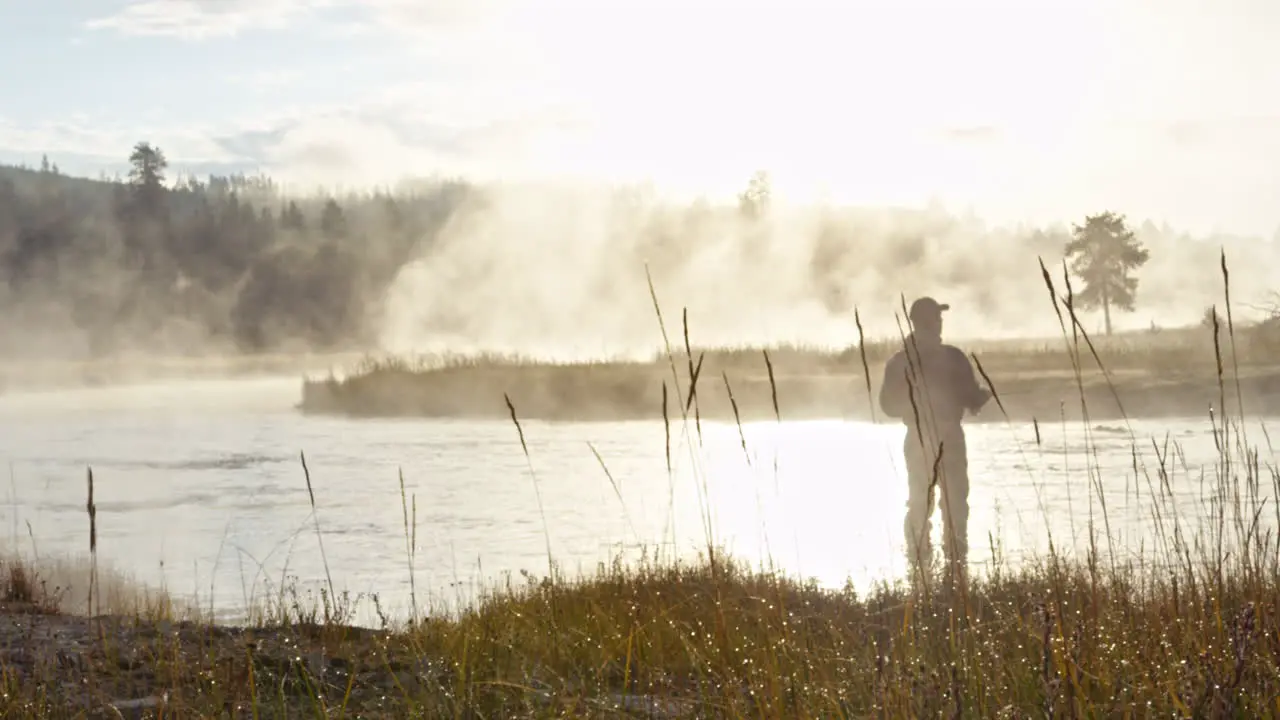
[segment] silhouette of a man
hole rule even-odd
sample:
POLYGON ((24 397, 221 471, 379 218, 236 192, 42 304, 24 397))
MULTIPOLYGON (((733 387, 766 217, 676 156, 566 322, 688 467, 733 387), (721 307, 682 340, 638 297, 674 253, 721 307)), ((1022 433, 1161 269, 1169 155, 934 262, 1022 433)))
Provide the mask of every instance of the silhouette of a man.
POLYGON ((967 357, 960 349, 942 342, 943 312, 951 307, 926 296, 913 302, 908 313, 912 330, 902 349, 887 362, 879 399, 884 412, 903 421, 907 428, 903 449, 910 487, 904 528, 909 559, 926 569, 932 564, 931 517, 935 498, 940 490, 945 555, 949 565, 963 569, 968 549, 967 529, 969 485, 966 442, 961 422, 966 411, 976 414, 991 398, 990 390, 980 387, 967 357))

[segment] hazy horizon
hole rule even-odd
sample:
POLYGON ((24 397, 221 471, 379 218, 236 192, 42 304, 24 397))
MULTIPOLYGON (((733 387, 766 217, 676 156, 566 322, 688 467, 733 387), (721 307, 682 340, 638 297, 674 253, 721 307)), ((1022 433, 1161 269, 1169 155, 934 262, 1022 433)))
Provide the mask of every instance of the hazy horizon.
POLYGON ((188 175, 265 174, 290 194, 392 187, 405 178, 458 177, 477 184, 478 195, 440 195, 390 212, 373 201, 343 201, 332 229, 312 204, 307 228, 286 228, 278 196, 251 201, 252 216, 216 192, 188 193, 157 212, 177 225, 145 230, 110 201, 67 221, 57 193, 17 198, 19 264, 6 270, 26 288, 4 292, 20 345, 78 358, 93 343, 150 351, 229 349, 246 337, 273 347, 325 324, 324 342, 374 351, 489 349, 541 354, 605 354, 652 348, 659 342, 644 271, 649 266, 670 326, 688 306, 695 342, 704 345, 853 343, 855 307, 870 337, 893 337, 901 296, 937 295, 954 305, 947 332, 959 338, 1053 337, 1058 328, 1037 264, 1042 258, 1059 278, 1063 235, 1038 235, 1108 210, 1124 214, 1149 248, 1134 313, 1116 313, 1117 330, 1188 325, 1223 298, 1217 256, 1225 244, 1239 314, 1273 294, 1280 259, 1280 100, 1255 90, 1280 84, 1280 9, 1256 0, 1148 2, 817 2, 535 3, 530 0, 50 0, 26 10, 0 10, 0 91, 25 100, 0 110, 0 162, 38 166, 44 155, 70 175, 125 174, 130 147, 143 140, 165 151, 169 183, 188 175), (772 211, 755 224, 705 208, 730 206, 759 170, 770 175, 772 211), (131 253, 155 254, 160 269, 141 296, 131 253), (62 296, 89 275, 99 284, 73 302, 62 296))
MULTIPOLYGON (((384 284, 347 299, 366 320, 364 341, 343 333, 332 353, 502 352, 541 357, 637 356, 659 350, 662 343, 647 282, 652 278, 669 332, 678 334, 681 310, 688 308, 693 343, 702 347, 771 346, 849 347, 857 342, 856 311, 869 341, 889 339, 900 333, 902 304, 926 293, 951 304, 946 334, 959 340, 1056 339, 1061 331, 1039 269, 1045 263, 1062 293, 1062 249, 1075 219, 1038 227, 1001 227, 936 204, 918 208, 866 208, 770 202, 764 215, 752 221, 736 203, 679 203, 644 192, 614 186, 480 185, 454 197, 441 185, 420 196, 351 196, 339 198, 334 208, 352 227, 333 239, 324 227, 327 199, 315 196, 302 203, 307 227, 298 235, 284 225, 288 200, 263 187, 242 188, 251 221, 262 210, 275 238, 239 281, 209 287, 215 315, 229 303, 259 318, 283 307, 306 313, 311 291, 287 283, 323 279, 329 270, 308 268, 327 244, 340 249, 358 276, 365 264, 392 256, 384 284), (261 272, 260 263, 290 296, 254 300, 243 285, 261 272), (402 219, 386 217, 384 203, 398 197, 402 219)), ((1147 219, 1129 218, 1130 227, 1153 255, 1139 271, 1137 308, 1113 313, 1118 332, 1195 325, 1209 305, 1222 305, 1221 251, 1232 269, 1233 311, 1238 322, 1259 319, 1258 304, 1275 300, 1273 282, 1280 244, 1239 238, 1194 237, 1147 219)), ((152 320, 108 330, 119 342, 114 357, 239 354, 228 337, 214 338, 198 317, 179 314, 157 324, 152 320)), ((79 222, 99 248, 64 260, 63 272, 79 266, 106 285, 93 302, 122 297, 131 280, 114 243, 130 243, 130 220, 107 207, 79 222)), ((58 291, 45 289, 10 315, 10 323, 30 328, 20 344, 25 348, 77 348, 75 315, 60 315, 58 291)), ((217 223, 210 227, 178 225, 169 252, 198 276, 211 258, 188 249, 192 237, 234 244, 248 228, 217 223)), ((235 204, 224 188, 178 183, 168 202, 176 222, 191 223, 190 203, 235 204)), ((304 340, 268 332, 286 343, 267 352, 322 352, 304 340)), ((1088 330, 1101 335, 1102 314, 1094 309, 1080 314, 1088 330)), ((59 192, 43 198, 38 189, 27 212, 45 212, 59 192)), ((58 272, 37 264, 24 272, 27 287, 43 288, 31 272, 58 272)), ((29 175, 33 189, 47 186, 49 175, 36 170, 29 175)))
POLYGON ((52 0, 8 16, 0 28, 0 88, 25 102, 0 112, 0 161, 36 163, 42 153, 61 158, 63 171, 90 175, 122 169, 119 149, 144 138, 167 150, 176 171, 263 172, 299 188, 389 184, 405 176, 460 175, 478 180, 550 178, 652 183, 679 197, 730 198, 756 169, 770 172, 779 197, 865 205, 919 205, 934 199, 1000 223, 1048 223, 1110 208, 1203 234, 1217 232, 1272 237, 1279 227, 1280 101, 1254 89, 1280 85, 1280 52, 1269 39, 1280 29, 1280 9, 1256 0, 1223 2, 976 2, 758 2, 728 7, 723 2, 536 4, 528 0, 117 0, 52 0))

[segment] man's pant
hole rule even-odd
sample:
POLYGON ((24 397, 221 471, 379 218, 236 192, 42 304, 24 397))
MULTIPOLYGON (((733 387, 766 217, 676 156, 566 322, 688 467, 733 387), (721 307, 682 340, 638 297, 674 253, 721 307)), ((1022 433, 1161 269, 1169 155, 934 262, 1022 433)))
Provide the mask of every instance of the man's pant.
POLYGON ((904 442, 904 454, 908 473, 909 493, 904 527, 909 562, 918 563, 924 569, 932 564, 931 517, 936 497, 940 499, 944 552, 948 563, 963 569, 968 549, 967 537, 969 480, 967 470, 967 450, 963 430, 958 427, 937 433, 940 440, 931 441, 926 431, 924 443, 915 429, 909 429, 904 442))

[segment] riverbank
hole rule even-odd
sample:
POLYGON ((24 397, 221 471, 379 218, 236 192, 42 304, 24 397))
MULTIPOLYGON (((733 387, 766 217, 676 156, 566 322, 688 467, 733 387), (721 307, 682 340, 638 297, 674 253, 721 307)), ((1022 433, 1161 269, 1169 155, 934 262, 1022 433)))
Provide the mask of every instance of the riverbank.
MULTIPOLYGON (((392 360, 366 364, 347 376, 303 380, 300 408, 303 412, 361 417, 398 416, 501 419, 510 417, 509 399, 521 419, 567 421, 678 420, 685 409, 707 420, 841 419, 870 421, 884 417, 876 402, 887 352, 879 351, 863 365, 860 352, 772 356, 766 363, 766 350, 702 355, 702 366, 691 371, 688 359, 564 364, 489 361, 427 366, 392 360), (690 387, 696 373, 696 403, 691 402, 690 387)), ((980 383, 993 389, 1000 402, 992 402, 970 422, 1081 420, 1087 408, 1090 420, 1103 421, 1142 417, 1206 417, 1211 413, 1266 415, 1280 413, 1280 363, 1273 357, 1246 356, 1236 372, 1227 358, 1220 381, 1216 357, 1188 351, 1179 356, 1150 355, 1147 366, 1120 352, 1101 356, 1103 369, 1090 355, 1077 359, 1081 369, 1078 377, 1070 355, 1043 351, 976 353, 980 383)))
POLYGON ((1077 564, 1056 558, 1015 569, 1001 569, 950 589, 940 584, 889 586, 862 598, 850 590, 825 590, 778 574, 752 571, 720 556, 713 562, 605 567, 583 580, 534 581, 497 590, 458 617, 430 616, 407 627, 355 628, 312 607, 286 610, 253 627, 226 627, 144 615, 72 616, 32 598, 0 604, 0 660, 6 681, 0 711, 5 717, 333 717, 847 717, 883 713, 890 717, 1029 717, 1036 714, 1125 715, 1265 715, 1273 710, 1280 679, 1273 660, 1280 652, 1274 546, 1252 571, 1246 565, 1194 566, 1153 575, 1097 557, 1077 564))

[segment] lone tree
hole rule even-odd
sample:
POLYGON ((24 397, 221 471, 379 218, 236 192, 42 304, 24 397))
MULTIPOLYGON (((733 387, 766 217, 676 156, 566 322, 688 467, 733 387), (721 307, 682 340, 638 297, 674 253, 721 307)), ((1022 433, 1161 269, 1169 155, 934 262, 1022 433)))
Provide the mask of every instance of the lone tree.
POLYGON ((1126 225, 1124 216, 1111 212, 1100 214, 1086 217, 1084 225, 1074 225, 1071 239, 1066 243, 1065 252, 1073 273, 1082 280, 1084 287, 1075 297, 1077 304, 1084 309, 1102 308, 1104 315, 1106 335, 1112 335, 1112 307, 1133 312, 1138 280, 1131 274, 1149 260, 1149 252, 1126 225))
POLYGON ((129 158, 130 166, 129 178, 141 205, 149 212, 158 210, 164 194, 165 171, 168 166, 167 160, 162 150, 146 142, 140 142, 135 145, 129 158))
POLYGON ((168 164, 163 151, 147 142, 139 142, 134 146, 129 159, 131 167, 129 175, 131 183, 140 186, 163 186, 165 179, 164 173, 168 164))
POLYGON ((740 213, 749 220, 755 221, 767 214, 772 198, 771 180, 769 174, 764 171, 757 171, 750 180, 747 189, 738 195, 739 209, 740 213))

